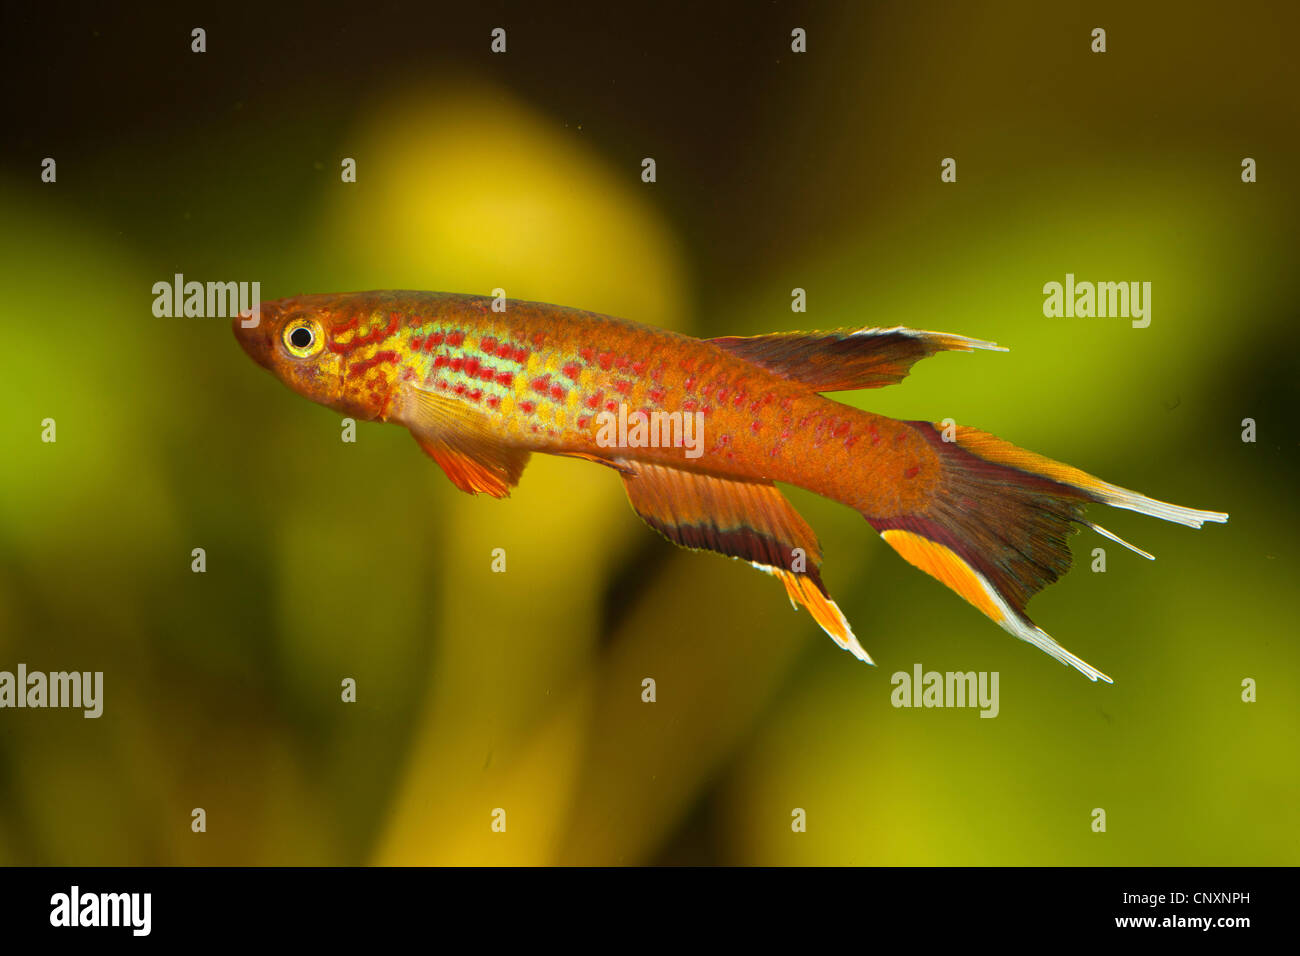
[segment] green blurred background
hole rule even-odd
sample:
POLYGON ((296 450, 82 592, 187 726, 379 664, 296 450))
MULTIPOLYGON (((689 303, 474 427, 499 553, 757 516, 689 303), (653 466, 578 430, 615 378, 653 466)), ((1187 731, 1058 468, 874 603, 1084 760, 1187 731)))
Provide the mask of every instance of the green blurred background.
POLYGON ((6 8, 3 41, 7 98, 0 194, 5 369, 0 406, 0 669, 105 671, 104 717, 69 711, 0 710, 0 864, 216 864, 365 863, 1294 864, 1300 860, 1300 710, 1295 616, 1298 233, 1296 12, 1199 4, 1034 4, 436 5, 375 2, 337 8, 6 8), (511 499, 460 495, 400 429, 366 424, 344 445, 337 415, 295 396, 247 360, 221 319, 155 319, 151 286, 177 272, 201 280, 261 280, 263 297, 387 287, 507 294, 623 316, 704 336, 852 325, 907 325, 995 339, 1012 351, 931 358, 901 387, 837 397, 890 416, 967 422, 1162 499, 1233 514, 1199 532, 1115 511, 1103 523, 1158 556, 1152 564, 1088 534, 1075 537, 1076 570, 1030 605, 1036 621, 1117 683, 1096 686, 1006 634, 892 553, 854 512, 794 489, 790 497, 822 536, 826 581, 880 667, 860 666, 744 563, 675 550, 638 521, 610 472, 575 460, 536 458, 511 499), (1153 322, 1043 318, 1041 286, 1069 272, 1083 279, 1152 281, 1153 322), (924 668, 1001 672, 1001 714, 891 708, 889 675, 924 668), (1090 573, 1090 549, 1106 545, 1109 571, 1090 573), (940 159, 957 158, 958 183, 940 183, 940 159), (808 315, 790 313, 794 286, 808 289, 808 315), (791 28, 807 29, 808 53, 790 54, 791 28), (505 56, 488 52, 495 26, 509 31, 505 56), (1108 29, 1108 53, 1089 52, 1094 26, 1108 29), (192 27, 206 28, 208 53, 189 52, 192 27), (1239 181, 1244 156, 1258 160, 1258 184, 1239 181), (340 183, 342 157, 357 159, 358 183, 340 183), (57 184, 38 181, 43 157, 57 159, 57 184), (342 678, 358 680, 358 703, 340 703, 342 678), (58 443, 39 441, 45 417, 57 419, 58 443), (194 547, 207 549, 207 573, 190 573, 194 547), (642 678, 657 680, 658 703, 641 702, 642 678), (207 833, 190 832, 193 807, 207 810, 207 833), (644 156, 658 161, 658 182, 640 181, 644 156), (1258 703, 1240 702, 1245 677, 1258 681, 1258 703), (489 572, 496 547, 507 550, 508 573, 489 572), (794 807, 808 811, 807 833, 790 831, 794 807), (1107 833, 1090 831, 1094 807, 1107 810, 1107 833), (496 807, 507 810, 506 834, 489 829, 496 807))

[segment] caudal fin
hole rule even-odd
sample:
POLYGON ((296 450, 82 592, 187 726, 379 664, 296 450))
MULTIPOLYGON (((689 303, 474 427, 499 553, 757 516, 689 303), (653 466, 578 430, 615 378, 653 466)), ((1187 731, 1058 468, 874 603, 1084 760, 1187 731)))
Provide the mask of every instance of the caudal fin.
POLYGON ((1083 524, 1147 557, 1151 556, 1083 519, 1087 503, 1103 503, 1197 528, 1205 522, 1224 522, 1228 515, 1171 505, 1105 482, 1078 469, 1028 451, 974 428, 956 427, 953 441, 944 441, 940 427, 927 422, 909 422, 940 455, 942 474, 937 490, 925 507, 914 513, 884 517, 865 515, 869 522, 902 557, 951 588, 1009 632, 1096 681, 1112 679, 1065 649, 1029 619, 1024 610, 1029 598, 1068 571, 1072 560, 1067 538, 1083 524))

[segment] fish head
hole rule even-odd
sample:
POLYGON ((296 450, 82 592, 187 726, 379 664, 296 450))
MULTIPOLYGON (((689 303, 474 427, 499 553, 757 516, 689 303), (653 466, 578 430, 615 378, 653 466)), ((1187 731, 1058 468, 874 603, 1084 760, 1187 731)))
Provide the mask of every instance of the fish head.
POLYGON ((299 296, 261 303, 258 311, 236 317, 232 326, 236 338, 250 357, 300 395, 347 415, 368 420, 378 417, 386 400, 371 378, 355 375, 349 381, 349 372, 360 357, 349 346, 356 335, 359 321, 354 311, 331 296, 299 296))

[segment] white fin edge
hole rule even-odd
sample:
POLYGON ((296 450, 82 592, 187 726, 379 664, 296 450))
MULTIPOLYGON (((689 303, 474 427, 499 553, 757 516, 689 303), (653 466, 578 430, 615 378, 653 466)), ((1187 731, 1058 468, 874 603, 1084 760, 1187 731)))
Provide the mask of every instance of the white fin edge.
POLYGON ((1104 528, 1092 522, 1084 522, 1084 524, 1098 534, 1115 542, 1135 553, 1149 560, 1155 561, 1155 556, 1137 547, 1104 528))
POLYGON ((1198 529, 1206 522, 1224 523, 1229 519, 1229 514, 1184 507, 1150 498, 1132 490, 1101 482, 1101 489, 1084 488, 1080 490, 1096 494, 1102 503, 1198 529))
MULTIPOLYGON (((856 659, 872 666, 876 666, 875 662, 858 641, 847 619, 834 600, 827 597, 826 602, 833 610, 845 632, 845 638, 841 639, 823 627, 823 631, 841 648, 850 652, 856 659)), ((775 576, 775 569, 767 565, 751 561, 751 566, 767 574, 775 576)), ((791 606, 797 611, 801 609, 800 605, 790 596, 791 606)))
POLYGON ((1099 680, 1113 685, 1113 679, 1066 649, 1040 628, 1030 623, 1014 610, 983 575, 971 567, 971 572, 975 575, 991 599, 1003 614, 1003 619, 996 623, 1015 637, 1038 648, 1063 664, 1074 668, 1094 682, 1099 680))

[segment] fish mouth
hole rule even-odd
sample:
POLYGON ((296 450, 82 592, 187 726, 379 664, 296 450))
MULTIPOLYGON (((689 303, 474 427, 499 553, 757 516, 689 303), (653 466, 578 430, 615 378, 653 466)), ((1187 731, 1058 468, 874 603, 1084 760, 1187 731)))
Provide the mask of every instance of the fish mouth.
POLYGON ((260 304, 260 310, 256 316, 256 321, 246 313, 235 317, 232 321, 232 330, 236 338, 249 357, 262 367, 271 370, 271 341, 270 326, 276 312, 276 308, 268 303, 260 304))

